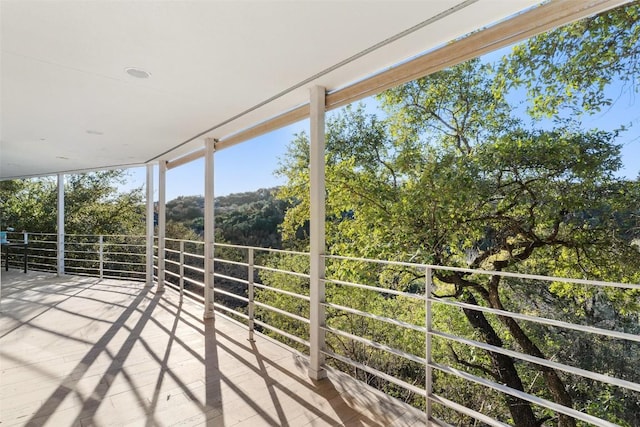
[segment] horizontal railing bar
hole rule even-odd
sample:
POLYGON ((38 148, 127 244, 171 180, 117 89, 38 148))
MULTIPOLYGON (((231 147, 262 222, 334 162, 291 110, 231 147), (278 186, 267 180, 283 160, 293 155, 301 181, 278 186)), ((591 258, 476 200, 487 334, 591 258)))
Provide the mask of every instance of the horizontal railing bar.
POLYGON ((249 299, 245 297, 218 288, 214 288, 214 294, 219 294, 228 296, 228 297, 236 299, 244 302, 249 303, 249 299))
POLYGON ((438 331, 432 331, 430 335, 440 337, 445 339, 492 352, 498 353, 532 363, 548 367, 602 382, 635 391, 640 392, 640 384, 593 372, 545 359, 544 359, 519 352, 464 338, 438 331))
POLYGON ((86 271, 96 271, 96 275, 97 275, 98 269, 97 267, 83 267, 75 266, 65 265, 65 269, 77 270, 86 271))
POLYGON ((92 259, 74 258, 65 258, 65 262, 76 262, 99 263, 99 259, 92 259))
POLYGON ((307 256, 311 255, 307 252, 304 252, 280 249, 249 246, 238 245, 219 243, 215 243, 215 247, 222 247, 244 249, 252 249, 255 251, 271 252, 276 253, 281 253, 295 255, 300 255, 307 256))
POLYGON ((179 292, 180 291, 179 286, 169 281, 165 281, 165 286, 171 289, 179 292))
POLYGON ((186 264, 184 264, 184 268, 187 269, 201 273, 203 273, 204 275, 205 271, 204 268, 201 268, 193 266, 186 264))
POLYGON ((130 257, 143 257, 147 255, 144 253, 124 252, 103 251, 103 255, 105 256, 114 255, 118 255, 130 257))
POLYGON ((165 273, 168 274, 173 277, 180 278, 180 276, 179 274, 167 269, 165 269, 165 273))
POLYGON ((261 284, 257 283, 253 283, 254 287, 286 295, 301 299, 306 301, 310 301, 310 297, 305 295, 299 294, 281 289, 261 284))
POLYGON ((146 266, 146 264, 145 263, 141 263, 124 261, 118 261, 106 259, 102 261, 105 263, 103 264, 108 264, 125 265, 142 266, 146 266))
POLYGON ((458 412, 471 417, 475 419, 491 426, 498 427, 512 427, 508 424, 506 424, 492 418, 474 410, 466 407, 436 394, 432 394, 428 398, 432 401, 454 410, 458 412))
POLYGON ((385 322, 391 324, 426 333, 428 328, 419 326, 405 322, 399 320, 377 315, 348 307, 343 306, 331 303, 321 303, 326 307, 333 308, 339 310, 366 317, 385 322))
POLYGON ((300 316, 271 306, 267 304, 256 301, 254 301, 254 305, 260 307, 264 308, 270 311, 272 311, 299 321, 308 324, 310 324, 310 320, 306 318, 300 316))
MULTIPOLYGON (((146 281, 146 274, 142 275, 142 277, 134 277, 126 275, 113 275, 103 274, 103 279, 113 279, 120 280, 133 281, 143 283, 146 281)), ((90 277, 95 277, 95 275, 90 275, 90 277)))
POLYGON ((243 313, 237 311, 231 308, 218 303, 214 303, 214 307, 219 309, 246 319, 248 320, 249 316, 243 313))
POLYGON ((426 397, 426 391, 423 389, 407 382, 399 379, 383 372, 371 367, 355 361, 347 357, 340 355, 329 350, 323 350, 322 353, 328 356, 348 364, 378 377, 402 387, 420 396, 426 397))
POLYGON ((355 283, 351 282, 327 278, 329 279, 319 279, 325 283, 333 283, 347 286, 369 290, 379 292, 391 294, 405 297, 414 299, 425 300, 425 296, 421 294, 411 293, 405 292, 389 289, 355 283))
POLYGON ((249 265, 248 263, 236 261, 228 260, 216 257, 215 259, 214 257, 214 262, 222 263, 224 264, 237 265, 245 267, 248 267, 249 265))
MULTIPOLYGON (((203 241, 193 240, 177 239, 173 238, 169 238, 165 237, 165 241, 181 242, 197 244, 202 244, 203 246, 204 242, 203 241)), ((157 239, 157 235, 155 238, 157 239)))
POLYGON ((103 271, 106 272, 117 272, 121 273, 140 274, 146 274, 146 272, 142 271, 127 270, 123 270, 111 269, 104 268, 103 271))
POLYGON ((169 264, 173 265, 180 266, 181 263, 178 261, 171 260, 169 259, 165 259, 165 264, 169 264))
POLYGON ((254 265, 254 268, 261 270, 273 272, 286 274, 298 277, 309 279, 311 275, 304 273, 300 273, 291 271, 283 270, 275 268, 258 265, 254 265))
POLYGON ((199 259, 203 259, 205 258, 204 255, 190 253, 188 252, 184 252, 184 256, 186 257, 190 257, 199 259))
MULTIPOLYGON (((56 268, 56 265, 54 264, 50 264, 34 262, 29 262, 29 267, 36 266, 41 266, 50 267, 54 269, 56 268)), ((17 262, 15 265, 19 265, 17 262)), ((13 265, 13 263, 10 264, 13 265)))
POLYGON ((380 260, 364 258, 333 255, 323 255, 323 258, 350 261, 354 261, 398 266, 446 271, 461 272, 473 274, 492 275, 532 280, 537 280, 551 282, 557 282, 578 284, 607 287, 612 287, 628 289, 640 289, 640 284, 634 284, 615 282, 611 282, 583 279, 558 277, 499 271, 486 270, 444 266, 438 265, 424 264, 396 261, 380 260))
POLYGON ((486 387, 518 398, 551 410, 567 415, 579 420, 587 422, 600 427, 618 427, 618 425, 565 406, 530 394, 474 375, 454 368, 436 363, 432 363, 428 365, 440 371, 457 377, 486 387))
POLYGON ((222 279, 229 280, 247 285, 249 283, 247 280, 234 277, 219 273, 214 273, 214 277, 222 279))
POLYGON ((636 335, 623 332, 602 329, 590 326, 579 325, 562 321, 544 318, 501 310, 487 307, 443 299, 434 297, 431 301, 461 308, 490 313, 495 315, 543 324, 589 333, 601 335, 609 337, 627 340, 636 342, 640 342, 640 335, 636 335))
POLYGON ((203 282, 200 282, 198 281, 185 276, 184 278, 183 276, 184 281, 185 281, 198 286, 204 288, 204 285, 205 286, 203 282))
POLYGON ((204 297, 197 294, 187 289, 183 289, 184 294, 189 296, 199 302, 203 303, 204 301, 204 297))
POLYGON ((410 353, 407 353, 398 349, 382 344, 372 340, 349 333, 329 326, 321 327, 321 329, 346 338, 362 343, 370 347, 385 351, 395 355, 423 365, 427 363, 427 360, 410 353))
POLYGON ((294 335, 284 331, 278 328, 256 319, 254 319, 254 323, 266 329, 268 329, 279 334, 300 344, 310 347, 310 342, 294 335))

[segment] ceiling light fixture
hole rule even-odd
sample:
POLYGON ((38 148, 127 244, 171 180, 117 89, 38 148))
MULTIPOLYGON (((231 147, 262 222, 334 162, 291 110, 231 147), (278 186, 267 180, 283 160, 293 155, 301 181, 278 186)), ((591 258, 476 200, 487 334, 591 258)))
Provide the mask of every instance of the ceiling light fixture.
POLYGON ((129 75, 136 78, 143 79, 149 78, 151 75, 150 73, 142 69, 135 67, 127 67, 129 68, 125 68, 125 72, 129 75))

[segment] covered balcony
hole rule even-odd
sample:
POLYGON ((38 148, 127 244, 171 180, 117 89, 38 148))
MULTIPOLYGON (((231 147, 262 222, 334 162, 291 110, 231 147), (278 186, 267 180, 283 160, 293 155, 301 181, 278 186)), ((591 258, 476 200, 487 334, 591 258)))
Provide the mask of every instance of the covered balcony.
POLYGON ((618 0, 504 2, 471 0, 430 2, 40 2, 2 1, 2 135, 0 180, 57 175, 57 228, 43 233, 22 232, 8 236, 12 242, 23 242, 27 249, 3 252, 0 311, 0 425, 213 425, 335 425, 374 426, 536 424, 494 419, 483 412, 495 403, 487 400, 471 408, 437 386, 446 377, 459 386, 459 395, 471 395, 480 388, 509 403, 516 413, 520 404, 543 409, 539 424, 614 426, 619 421, 635 427, 637 420, 605 419, 592 414, 593 407, 575 407, 547 390, 540 394, 484 373, 477 363, 458 358, 458 349, 508 365, 516 375, 523 365, 535 365, 545 377, 621 391, 640 407, 640 381, 634 372, 618 375, 540 356, 536 351, 453 331, 454 313, 464 313, 480 327, 484 316, 507 325, 529 324, 541 333, 534 340, 545 341, 547 329, 575 341, 586 336, 611 342, 621 356, 637 354, 640 336, 626 329, 629 325, 580 324, 543 310, 520 311, 452 299, 446 277, 496 279, 520 290, 558 284, 606 293, 612 290, 639 292, 640 285, 343 256, 327 253, 325 238, 325 114, 329 111, 570 22, 625 4, 618 0), (214 241, 214 170, 217 152, 275 129, 309 118, 309 250, 302 252, 222 244, 214 241), (65 173, 146 166, 146 234, 142 236, 72 235, 65 233, 65 173), (166 238, 166 171, 204 158, 204 233, 202 242, 166 238), (421 286, 401 290, 380 284, 408 276, 421 286), (391 355, 401 368, 390 374, 377 354, 391 355), (371 281, 358 281, 342 271, 366 272, 371 281), (406 311, 421 314, 419 321, 407 321, 406 311), (397 337, 404 337, 405 347, 395 345, 397 337))

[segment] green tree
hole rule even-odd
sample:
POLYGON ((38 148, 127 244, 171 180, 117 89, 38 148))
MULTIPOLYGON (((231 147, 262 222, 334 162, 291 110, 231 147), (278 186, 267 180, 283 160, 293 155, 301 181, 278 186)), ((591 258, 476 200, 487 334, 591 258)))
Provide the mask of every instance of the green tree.
MULTIPOLYGON (((616 133, 582 129, 574 122, 552 129, 537 129, 511 114, 511 108, 502 97, 494 96, 495 82, 491 67, 476 60, 387 91, 378 98, 390 116, 386 121, 364 113, 362 109, 349 109, 327 124, 327 241, 330 253, 494 270, 568 275, 636 283, 639 279, 638 248, 632 244, 628 220, 637 226, 640 183, 615 177, 620 164, 616 133)), ((613 307, 630 324, 637 320, 638 292, 585 290, 560 284, 540 288, 536 301, 516 298, 528 291, 524 284, 495 275, 483 277, 469 273, 441 272, 435 274, 438 296, 495 309, 523 312, 538 304, 546 310, 572 310, 590 296, 597 295, 600 305, 613 307)), ((439 351, 453 364, 522 391, 526 389, 563 405, 583 407, 593 396, 571 392, 567 377, 552 369, 536 365, 523 366, 513 358, 494 352, 472 352, 457 345, 443 345, 439 351)), ((488 315, 466 308, 456 317, 449 312, 436 322, 441 329, 483 341, 497 347, 512 348, 545 359, 563 349, 564 339, 543 327, 523 323, 506 316, 488 315)), ((297 199, 301 202, 287 212, 283 240, 292 239, 308 221, 308 142, 305 135, 297 136, 280 171, 289 180, 280 197, 297 199)), ((407 273, 376 271, 352 267, 336 273, 360 283, 374 283, 404 291, 413 291, 425 281, 407 273)), ((493 415, 521 426, 536 426, 553 415, 515 397, 503 396, 509 414, 493 407, 493 415)), ((328 298, 351 299, 374 313, 392 313, 391 300, 370 293, 358 298, 359 291, 336 297, 328 288, 328 298)), ((364 337, 372 330, 371 322, 361 320, 359 326, 348 315, 329 319, 364 337)), ((637 404, 630 402, 613 415, 593 405, 588 409, 600 416, 630 421, 637 404)), ((573 419, 560 415, 556 423, 561 426, 576 425, 573 419)), ((437 386, 455 395, 441 376, 437 386)), ((395 336, 395 343, 407 345, 407 340, 395 336)), ((391 334, 391 330, 377 327, 378 333, 391 334)), ((364 357, 352 348, 353 358, 364 357)))
MULTIPOLYGON (((125 192, 120 192, 118 186, 126 181, 127 173, 121 169, 108 171, 69 175, 65 176, 65 234, 144 234, 145 222, 143 196, 140 188, 125 192)), ((3 202, 2 209, 2 223, 15 229, 33 232, 55 232, 57 225, 57 185, 54 178, 46 178, 4 181, 0 182, 0 198, 3 202)))
POLYGON ((529 111, 536 117, 545 116, 556 116, 567 108, 571 114, 593 113, 615 102, 605 89, 616 81, 620 86, 615 96, 621 95, 621 89, 632 94, 639 90, 638 77, 640 73, 640 2, 635 1, 630 4, 590 18, 584 19, 530 39, 524 43, 515 46, 511 54, 504 57, 499 67, 496 89, 498 95, 504 94, 507 88, 526 87, 531 103, 529 111))

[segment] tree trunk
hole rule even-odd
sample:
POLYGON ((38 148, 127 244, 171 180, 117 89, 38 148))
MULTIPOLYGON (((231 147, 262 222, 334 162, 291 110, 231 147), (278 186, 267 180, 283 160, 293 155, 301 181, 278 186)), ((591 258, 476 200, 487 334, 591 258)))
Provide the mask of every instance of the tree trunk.
MULTIPOLYGON (((515 367, 513 359, 505 355, 487 351, 499 381, 512 388, 520 391, 524 391, 523 384, 515 367)), ((529 402, 520 399, 509 395, 505 395, 506 400, 512 417, 517 427, 540 427, 538 423, 529 402)), ((484 336, 487 343, 499 347, 503 347, 503 342, 488 321, 482 312, 477 311, 470 309, 463 309, 464 313, 470 324, 484 336)), ((467 293, 466 302, 474 305, 478 305, 476 299, 469 293, 467 293)))
MULTIPOLYGON (((542 373, 546 383, 552 395, 555 402, 570 408, 572 407, 572 398, 567 391, 562 380, 554 369, 544 366, 537 366, 542 373)), ((527 335, 513 318, 505 316, 498 316, 501 322, 507 327, 517 343, 525 353, 543 359, 547 359, 540 349, 537 346, 527 335)), ((489 289, 489 303, 494 309, 505 310, 499 297, 498 288, 499 276, 493 276, 489 289)), ((567 415, 559 414, 559 418, 558 427, 575 427, 576 423, 575 419, 567 415)))

